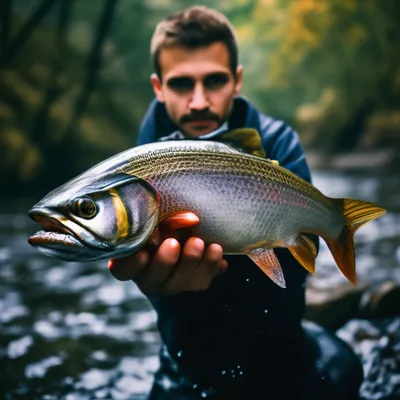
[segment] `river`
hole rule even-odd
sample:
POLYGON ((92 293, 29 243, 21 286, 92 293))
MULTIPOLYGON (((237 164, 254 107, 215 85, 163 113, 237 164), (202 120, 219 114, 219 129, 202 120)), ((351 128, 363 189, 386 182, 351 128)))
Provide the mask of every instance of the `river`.
MULTIPOLYGON (((37 199, 24 200, 1 204, 0 211, 0 394, 6 399, 80 400, 93 399, 144 399, 151 386, 153 374, 158 365, 159 337, 156 326, 156 316, 148 302, 132 282, 122 283, 112 278, 106 267, 106 262, 69 263, 45 257, 27 244, 27 237, 39 229, 27 216, 28 209, 37 199)), ((375 202, 389 210, 386 215, 360 229, 356 235, 356 250, 359 282, 372 282, 390 278, 400 281, 400 182, 397 172, 369 169, 363 172, 313 171, 314 184, 326 194, 335 197, 352 197, 375 202)), ((317 284, 328 291, 345 282, 326 247, 322 245, 317 261, 317 284)))

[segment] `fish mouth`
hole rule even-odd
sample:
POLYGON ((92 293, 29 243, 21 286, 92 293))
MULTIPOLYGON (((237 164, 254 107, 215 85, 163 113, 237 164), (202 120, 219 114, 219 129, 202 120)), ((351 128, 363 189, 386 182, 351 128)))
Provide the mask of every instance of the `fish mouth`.
POLYGON ((97 259, 103 257, 105 252, 110 251, 109 245, 96 239, 92 234, 74 222, 64 216, 51 210, 33 208, 29 213, 30 218, 39 224, 44 229, 37 232, 28 238, 28 243, 44 254, 70 261, 81 261, 97 259))
POLYGON ((45 232, 51 232, 55 233, 71 235, 71 233, 64 225, 60 223, 57 219, 45 214, 45 213, 33 210, 29 211, 29 216, 36 222, 40 224, 43 228, 45 232))

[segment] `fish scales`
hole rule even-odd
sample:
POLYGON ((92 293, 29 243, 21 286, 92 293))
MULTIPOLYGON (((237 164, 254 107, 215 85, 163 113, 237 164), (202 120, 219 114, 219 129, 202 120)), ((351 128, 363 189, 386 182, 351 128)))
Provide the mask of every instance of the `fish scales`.
POLYGON ((327 197, 310 184, 274 162, 266 159, 258 132, 250 129, 242 129, 225 133, 222 138, 230 144, 213 141, 191 140, 153 143, 136 147, 109 158, 51 192, 32 208, 29 215, 45 229, 29 237, 28 242, 47 255, 70 261, 85 261, 126 256, 135 252, 150 242, 157 244, 157 225, 168 235, 178 228, 191 227, 193 235, 200 237, 207 243, 218 243, 222 245, 224 253, 247 254, 267 276, 282 288, 286 287, 284 272, 272 248, 285 246, 301 265, 311 273, 315 273, 316 246, 305 233, 317 234, 325 240, 341 272, 352 284, 356 283, 354 234, 362 225, 383 215, 387 211, 374 204, 362 200, 327 197), (253 155, 243 153, 236 148, 243 150, 253 155))
POLYGON ((293 239, 299 230, 309 231, 313 228, 324 230, 340 229, 341 225, 337 223, 337 207, 329 202, 319 191, 309 184, 304 191, 304 181, 291 173, 260 158, 239 153, 188 151, 182 150, 172 154, 163 150, 158 150, 137 158, 123 168, 123 172, 140 177, 152 184, 160 194, 162 217, 184 209, 190 209, 199 216, 201 222, 197 230, 199 235, 205 236, 209 241, 217 241, 226 247, 242 249, 250 243, 237 238, 248 238, 248 231, 257 232, 257 242, 277 243, 282 236, 288 239, 293 239), (283 221, 291 221, 290 225, 283 221))

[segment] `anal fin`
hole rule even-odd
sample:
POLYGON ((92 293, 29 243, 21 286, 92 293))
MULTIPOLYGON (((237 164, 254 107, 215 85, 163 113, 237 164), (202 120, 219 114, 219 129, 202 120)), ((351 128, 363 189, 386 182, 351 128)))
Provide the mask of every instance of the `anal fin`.
POLYGON ((259 268, 274 282, 279 286, 286 289, 286 284, 282 268, 277 257, 272 249, 259 248, 254 250, 248 255, 259 268))
POLYGON ((315 262, 317 255, 317 251, 314 243, 306 235, 302 234, 296 239, 295 245, 287 247, 295 259, 308 271, 313 274, 315 274, 315 262))

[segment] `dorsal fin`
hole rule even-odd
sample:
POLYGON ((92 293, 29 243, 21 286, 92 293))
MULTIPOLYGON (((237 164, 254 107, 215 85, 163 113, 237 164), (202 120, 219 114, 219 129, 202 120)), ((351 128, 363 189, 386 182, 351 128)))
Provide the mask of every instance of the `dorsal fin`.
POLYGON ((257 130, 250 128, 239 128, 224 133, 215 138, 217 140, 231 145, 240 151, 241 150, 245 152, 259 157, 266 158, 264 150, 262 146, 261 136, 257 130))

